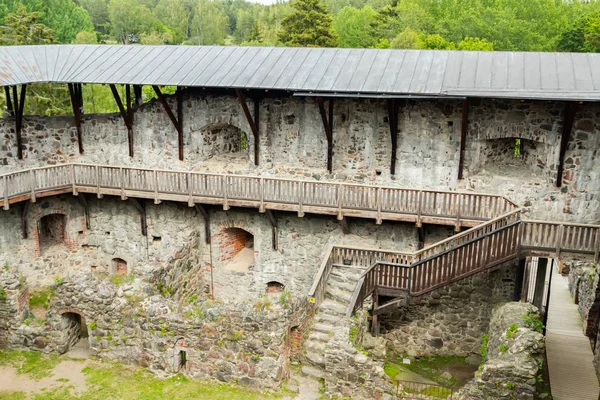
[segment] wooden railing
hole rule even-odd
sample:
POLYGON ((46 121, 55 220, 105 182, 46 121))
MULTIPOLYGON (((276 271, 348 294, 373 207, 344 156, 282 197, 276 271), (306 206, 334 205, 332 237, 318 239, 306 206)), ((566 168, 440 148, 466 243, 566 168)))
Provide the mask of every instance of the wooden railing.
MULTIPOLYGON (((416 252, 405 254, 397 259, 401 262, 392 262, 382 259, 375 261, 361 276, 347 310, 348 316, 377 290, 390 295, 417 297, 486 270, 531 254, 547 256, 560 256, 560 252, 593 255, 597 262, 600 255, 600 226, 523 220, 520 219, 520 209, 506 214, 416 252)), ((383 250, 372 250, 373 254, 381 253, 383 250)))
POLYGON ((162 200, 183 201, 190 203, 222 204, 226 209, 230 206, 256 207, 263 211, 267 208, 275 210, 295 211, 302 216, 305 212, 335 215, 339 218, 350 216, 376 219, 379 223, 382 219, 461 226, 473 226, 519 207, 502 196, 494 195, 427 190, 421 190, 343 183, 225 174, 177 171, 85 164, 63 164, 7 173, 0 176, 0 201, 6 210, 10 203, 68 191, 122 196, 153 199, 157 203, 162 200))

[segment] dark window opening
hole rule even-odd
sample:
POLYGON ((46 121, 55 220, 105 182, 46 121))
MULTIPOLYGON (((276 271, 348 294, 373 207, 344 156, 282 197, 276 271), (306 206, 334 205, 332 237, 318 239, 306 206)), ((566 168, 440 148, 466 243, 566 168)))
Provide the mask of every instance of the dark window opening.
POLYGON ((42 253, 50 248, 58 246, 64 246, 66 243, 66 216, 62 214, 51 214, 41 218, 38 222, 38 227, 37 225, 40 252, 42 253))
POLYGON ((180 350, 179 355, 179 369, 182 370, 186 369, 187 363, 187 355, 186 351, 180 350))
POLYGON ((272 281, 267 283, 266 292, 267 294, 271 294, 280 293, 284 291, 285 287, 286 286, 281 283, 276 281, 272 281))

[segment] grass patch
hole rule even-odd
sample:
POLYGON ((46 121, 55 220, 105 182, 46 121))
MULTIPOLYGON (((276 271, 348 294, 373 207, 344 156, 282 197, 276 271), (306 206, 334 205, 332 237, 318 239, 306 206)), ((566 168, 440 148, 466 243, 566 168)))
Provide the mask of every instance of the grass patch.
MULTIPOLYGON (((81 370, 85 374, 88 390, 75 396, 71 392, 72 385, 64 378, 56 380, 65 384, 61 386, 49 388, 29 397, 35 400, 73 400, 77 399, 94 400, 189 400, 193 399, 204 400, 261 400, 276 399, 289 395, 289 391, 283 390, 278 392, 253 390, 232 384, 227 384, 209 381, 201 381, 191 380, 181 375, 177 375, 168 379, 160 379, 142 368, 107 362, 95 361, 81 370)), ((38 373, 43 369, 49 374, 56 364, 68 358, 56 356, 50 356, 32 352, 18 352, 0 352, 0 365, 10 365, 17 367, 22 364, 28 368, 26 372, 34 376, 48 375, 38 373)), ((0 393, 0 400, 22 400, 26 398, 24 392, 12 392, 8 393, 0 393)), ((25 368, 21 368, 21 372, 25 373, 25 368)))
POLYGON ((466 362, 466 357, 452 356, 429 356, 416 359, 409 364, 402 365, 407 369, 441 385, 446 386, 455 386, 457 382, 455 376, 450 379, 445 379, 442 375, 445 370, 451 370, 453 367, 466 366, 470 365, 466 362))
POLYGON ((384 370, 385 374, 393 380, 395 379, 400 372, 398 366, 392 363, 385 363, 384 366, 384 370))
POLYGON ((50 376, 53 369, 60 361, 58 355, 47 355, 37 352, 26 352, 13 351, 9 352, 0 352, 0 365, 5 366, 11 366, 15 368, 18 374, 25 374, 36 380, 50 376))
POLYGON ((30 307, 42 307, 46 310, 49 306, 49 302, 55 295, 55 289, 48 288, 40 291, 36 291, 30 294, 30 307))

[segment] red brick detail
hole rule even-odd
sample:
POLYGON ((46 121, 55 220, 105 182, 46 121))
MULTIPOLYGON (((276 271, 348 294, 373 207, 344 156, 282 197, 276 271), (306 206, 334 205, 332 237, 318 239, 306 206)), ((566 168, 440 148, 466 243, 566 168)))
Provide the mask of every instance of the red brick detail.
POLYGON ((247 247, 253 248, 253 235, 245 230, 238 228, 226 228, 214 238, 220 243, 220 260, 223 262, 231 261, 240 251, 247 247))

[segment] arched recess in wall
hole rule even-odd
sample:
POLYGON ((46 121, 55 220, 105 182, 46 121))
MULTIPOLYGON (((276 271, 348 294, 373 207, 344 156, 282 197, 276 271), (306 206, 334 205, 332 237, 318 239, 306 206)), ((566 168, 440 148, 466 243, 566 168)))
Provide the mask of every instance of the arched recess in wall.
POLYGON ((61 354, 71 350, 76 345, 81 342, 80 347, 82 351, 86 351, 89 347, 89 337, 87 325, 85 318, 79 313, 73 310, 61 313, 61 322, 60 326, 63 339, 63 344, 59 350, 61 354))
POLYGON ((197 130, 190 132, 190 152, 191 156, 203 161, 207 160, 220 161, 241 164, 245 164, 249 162, 250 158, 250 135, 238 127, 226 122, 216 122, 207 125, 197 130))
POLYGON ((243 229, 235 227, 224 228, 214 239, 218 242, 220 254, 220 260, 225 270, 243 272, 248 271, 254 264, 254 235, 243 229))
POLYGON ((111 262, 111 273, 117 276, 124 276, 128 274, 128 262, 120 258, 113 258, 111 262))
POLYGON ((552 150, 550 146, 542 142, 524 138, 507 137, 497 138, 485 139, 480 142, 479 151, 479 166, 474 173, 477 174, 486 171, 496 176, 513 176, 521 178, 545 178, 548 171, 547 161, 549 154, 552 150))
POLYGON ((60 213, 51 213, 53 214, 48 214, 38 219, 37 224, 37 235, 40 254, 43 254, 56 248, 63 250, 67 247, 68 242, 66 229, 67 223, 67 215, 60 213))

